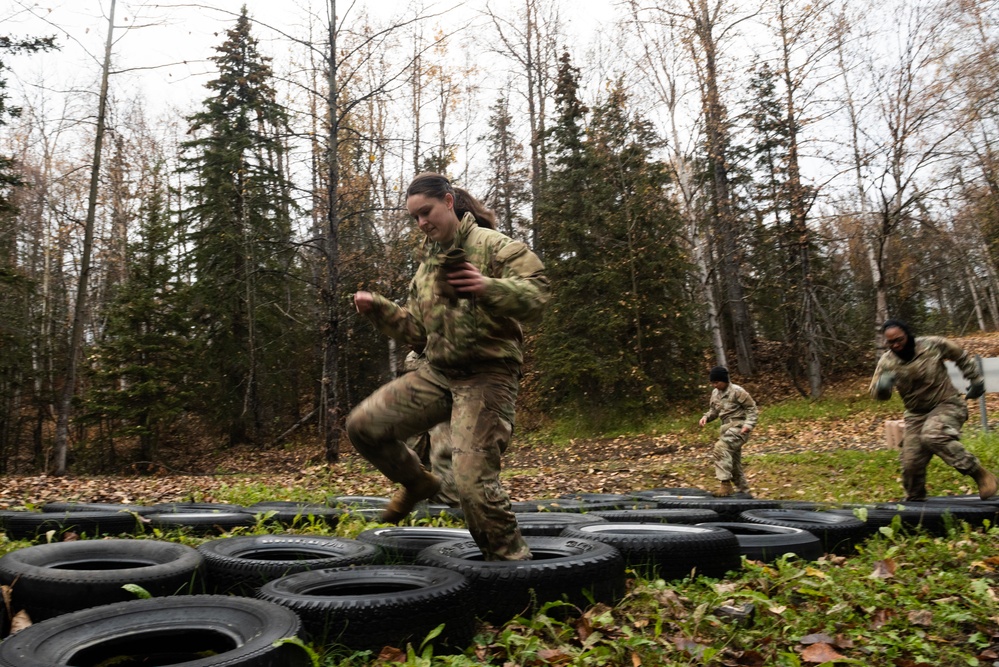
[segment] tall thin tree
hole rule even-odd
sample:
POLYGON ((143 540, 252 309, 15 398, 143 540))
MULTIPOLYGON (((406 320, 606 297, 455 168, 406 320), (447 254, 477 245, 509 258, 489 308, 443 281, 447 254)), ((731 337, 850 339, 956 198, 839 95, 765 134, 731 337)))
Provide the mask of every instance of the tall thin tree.
POLYGON ((88 285, 90 276, 102 152, 105 130, 108 90, 114 28, 115 0, 110 1, 108 24, 98 104, 98 108, 93 157, 91 164, 90 185, 86 218, 84 224, 84 235, 69 349, 67 353, 63 386, 58 400, 54 450, 53 472, 57 475, 66 474, 70 414, 75 393, 79 359, 83 344, 83 334, 86 321, 88 285))

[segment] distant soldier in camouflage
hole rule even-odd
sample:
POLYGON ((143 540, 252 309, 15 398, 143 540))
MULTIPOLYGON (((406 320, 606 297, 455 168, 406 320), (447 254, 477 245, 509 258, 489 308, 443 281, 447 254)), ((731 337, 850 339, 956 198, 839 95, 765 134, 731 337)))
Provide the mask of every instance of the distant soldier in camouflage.
POLYGON ((712 369, 709 374, 709 381, 713 388, 709 404, 709 409, 699 421, 701 427, 716 419, 721 419, 720 436, 713 448, 713 458, 715 466, 715 474, 720 483, 713 495, 721 497, 731 496, 736 493, 743 497, 752 497, 742 464, 741 450, 758 419, 758 410, 755 401, 745 389, 730 382, 727 368, 719 366, 712 369))
POLYGON ((523 244, 495 231, 495 217, 474 198, 439 174, 420 174, 407 189, 407 208, 426 237, 420 264, 411 284, 405 308, 379 295, 362 291, 354 295, 355 308, 390 338, 425 353, 427 363, 379 388, 352 411, 347 420, 347 433, 356 450, 402 488, 392 499, 381 519, 395 523, 409 514, 417 503, 440 492, 440 479, 423 469, 416 454, 405 443, 407 439, 450 419, 454 481, 467 526, 487 560, 525 560, 532 556, 520 532, 507 495, 499 481, 500 457, 512 438, 516 397, 521 373, 523 337, 521 324, 538 320, 551 294, 541 261, 523 244))
POLYGON ((934 454, 961 473, 972 477, 978 486, 980 498, 986 499, 996 494, 998 481, 993 473, 981 466, 978 458, 963 447, 959 440, 961 429, 968 417, 966 399, 977 399, 985 393, 985 383, 976 360, 957 344, 945 338, 932 336, 916 337, 904 322, 889 319, 881 327, 888 349, 880 358, 869 388, 871 396, 879 400, 890 400, 893 389, 897 389, 903 401, 905 429, 900 456, 902 479, 907 501, 921 501, 926 499, 926 473, 929 462, 934 454), (964 397, 953 385, 944 362, 948 360, 954 362, 970 385, 964 397))

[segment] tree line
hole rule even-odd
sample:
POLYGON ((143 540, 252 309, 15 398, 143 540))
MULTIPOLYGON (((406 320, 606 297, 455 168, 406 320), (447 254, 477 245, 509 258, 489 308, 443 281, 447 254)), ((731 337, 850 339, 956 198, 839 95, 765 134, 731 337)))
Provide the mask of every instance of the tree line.
MULTIPOLYGON (((275 28, 257 25, 247 8, 232 16, 216 47, 203 101, 185 115, 154 118, 143 99, 113 84, 114 1, 110 10, 100 99, 10 91, 8 64, 0 72, 0 472, 106 470, 158 462, 179 438, 206 431, 224 446, 278 443, 289 437, 316 438, 330 462, 339 458, 343 419, 351 407, 400 369, 405 354, 353 312, 350 297, 358 288, 404 299, 421 235, 405 214, 404 186, 419 171, 443 172, 495 209, 501 231, 528 242, 545 261, 555 296, 542 324, 530 332, 525 409, 537 414, 583 415, 593 421, 663 409, 701 392, 706 368, 719 363, 751 378, 767 354, 804 396, 817 398, 835 373, 873 360, 877 325, 889 316, 909 320, 920 332, 953 333, 999 328, 997 101, 999 14, 995 1, 894 0, 873 7, 850 0, 672 0, 615 2, 616 23, 588 50, 568 32, 571 3, 537 0, 481 7, 468 26, 416 6, 387 21, 319 0, 305 6, 304 34, 279 33, 282 57, 265 55, 258 36, 275 28)), ((14 62, 48 57, 58 39, 0 37, 0 60, 14 62)))

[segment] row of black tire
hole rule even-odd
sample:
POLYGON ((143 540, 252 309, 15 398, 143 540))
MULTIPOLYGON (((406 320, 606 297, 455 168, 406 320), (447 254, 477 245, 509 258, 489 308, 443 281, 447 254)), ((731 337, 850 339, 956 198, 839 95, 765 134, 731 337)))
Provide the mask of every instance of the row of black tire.
MULTIPOLYGON (((210 652, 218 658, 197 658, 196 665, 309 665, 302 648, 275 640, 299 635, 321 645, 338 644, 357 650, 419 641, 444 625, 435 643, 462 648, 472 639, 475 617, 499 623, 551 602, 568 614, 594 601, 613 604, 624 594, 626 568, 672 580, 694 574, 719 577, 739 567, 741 556, 767 561, 789 552, 804 558, 816 558, 824 552, 849 553, 855 543, 897 516, 904 523, 942 532, 952 517, 975 523, 995 520, 999 505, 962 498, 916 506, 887 505, 866 507, 867 521, 858 520, 851 509, 817 511, 815 506, 780 507, 769 501, 708 498, 650 490, 651 506, 610 510, 607 505, 635 507, 633 495, 626 500, 601 494, 517 504, 518 518, 535 558, 521 563, 487 563, 464 529, 407 526, 366 530, 355 539, 294 535, 265 535, 212 539, 195 548, 157 540, 83 540, 23 548, 0 558, 0 582, 11 586, 13 610, 25 609, 37 623, 0 643, 0 665, 96 665, 118 659, 115 664, 180 664, 210 652), (132 596, 122 585, 134 584, 154 595, 154 599, 117 602, 132 596)), ((217 518, 233 508, 199 507, 217 518)), ((357 504, 370 503, 375 510, 385 499, 351 499, 357 504)), ((52 514, 92 509, 62 507, 52 514)), ((180 516, 191 508, 175 508, 180 516)))

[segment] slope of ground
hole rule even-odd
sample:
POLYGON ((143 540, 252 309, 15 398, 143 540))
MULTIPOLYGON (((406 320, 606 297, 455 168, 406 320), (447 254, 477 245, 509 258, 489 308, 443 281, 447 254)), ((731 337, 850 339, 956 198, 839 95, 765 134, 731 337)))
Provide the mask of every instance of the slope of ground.
MULTIPOLYGON (((320 501, 330 495, 364 494, 387 495, 393 487, 347 446, 338 465, 325 465, 318 445, 298 445, 269 449, 245 447, 213 452, 198 442, 190 451, 170 458, 180 462, 175 469, 162 464, 153 475, 104 477, 46 476, 5 477, 0 488, 0 508, 36 507, 46 502, 71 500, 85 502, 150 503, 196 499, 207 502, 218 500, 220 490, 240 484, 256 484, 276 489, 277 496, 320 501)), ((715 429, 696 429, 699 413, 690 415, 691 429, 682 433, 648 434, 610 438, 578 438, 563 446, 539 445, 516 439, 504 458, 504 481, 514 501, 555 496, 568 492, 617 492, 666 486, 712 488, 715 484, 711 474, 710 443, 715 429)), ((752 469, 753 455, 848 450, 876 450, 883 447, 883 414, 859 407, 847 417, 803 419, 768 424, 764 418, 744 450, 751 482, 757 472, 752 469)), ((777 372, 743 383, 765 407, 794 396, 796 390, 777 372)), ((827 394, 847 401, 865 396, 869 376, 858 376, 839 379, 827 394)), ((999 356, 999 334, 982 334, 958 339, 970 351, 985 357, 999 356)), ((754 483, 757 493, 770 498, 793 497, 791 474, 784 480, 770 472, 766 488, 754 483)), ((991 415, 999 414, 999 394, 989 394, 987 411, 991 415)), ((972 404, 971 425, 979 419, 978 409, 972 404)))

